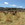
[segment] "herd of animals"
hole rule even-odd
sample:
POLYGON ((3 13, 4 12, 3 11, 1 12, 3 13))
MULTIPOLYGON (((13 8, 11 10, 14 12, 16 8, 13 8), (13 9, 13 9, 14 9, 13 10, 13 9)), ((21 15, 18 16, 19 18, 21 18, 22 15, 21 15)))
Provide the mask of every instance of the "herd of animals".
MULTIPOLYGON (((9 23, 10 24, 12 25, 13 24, 13 25, 17 23, 17 21, 20 18, 20 16, 22 16, 21 12, 25 12, 25 9, 22 9, 22 8, 3 8, 3 7, 0 7, 0 17, 4 17, 2 18, 4 21, 5 17, 7 17, 6 21, 3 22, 11 22, 9 23), (14 20, 14 19, 16 19, 14 20), (3 18, 4 18, 4 19, 3 18), (16 21, 15 20, 16 20, 16 21), (13 21, 14 21, 14 22, 13 21), (12 24, 11 24, 12 23, 12 24), (14 23, 14 24, 13 23, 14 23)), ((1 21, 1 18, 0 21, 1 21)), ((1 23, 0 23, 1 24, 1 23)), ((8 25, 8 24, 7 25, 8 25)))

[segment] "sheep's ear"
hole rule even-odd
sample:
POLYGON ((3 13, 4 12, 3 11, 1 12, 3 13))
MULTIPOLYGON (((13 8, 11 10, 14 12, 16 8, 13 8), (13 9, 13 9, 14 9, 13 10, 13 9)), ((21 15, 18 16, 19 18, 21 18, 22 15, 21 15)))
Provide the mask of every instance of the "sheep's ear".
POLYGON ((15 15, 15 13, 12 14, 15 15))
POLYGON ((9 13, 7 13, 3 12, 5 15, 9 13))
POLYGON ((17 11, 14 12, 17 13, 17 11))

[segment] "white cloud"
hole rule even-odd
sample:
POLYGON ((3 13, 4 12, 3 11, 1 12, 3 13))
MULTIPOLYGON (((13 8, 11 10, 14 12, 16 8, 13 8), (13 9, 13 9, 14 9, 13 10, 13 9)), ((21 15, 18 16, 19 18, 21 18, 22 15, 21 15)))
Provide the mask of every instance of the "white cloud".
POLYGON ((13 7, 17 6, 14 4, 9 6, 15 6, 13 7))
POLYGON ((24 6, 19 6, 21 8, 24 6))
POLYGON ((4 2, 4 4, 10 4, 8 2, 4 2))
POLYGON ((18 8, 23 8, 23 6, 15 6, 18 8))
POLYGON ((12 5, 10 5, 10 6, 18 8, 23 8, 23 6, 19 6, 14 4, 12 5))
POLYGON ((11 6, 15 6, 17 5, 13 5, 11 6))

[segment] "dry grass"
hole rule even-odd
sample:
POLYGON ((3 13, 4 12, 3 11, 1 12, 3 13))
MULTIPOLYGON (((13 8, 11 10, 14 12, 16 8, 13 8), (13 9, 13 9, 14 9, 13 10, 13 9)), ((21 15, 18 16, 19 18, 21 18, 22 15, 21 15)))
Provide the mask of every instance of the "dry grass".
POLYGON ((13 14, 9 13, 5 15, 4 13, 0 13, 0 25, 25 25, 25 12, 17 12, 16 15, 11 15, 13 14))

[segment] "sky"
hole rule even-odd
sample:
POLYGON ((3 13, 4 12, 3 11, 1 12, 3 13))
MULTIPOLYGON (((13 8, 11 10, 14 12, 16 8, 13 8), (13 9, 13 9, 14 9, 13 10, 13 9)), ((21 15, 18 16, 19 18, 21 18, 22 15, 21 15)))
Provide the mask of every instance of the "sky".
POLYGON ((0 7, 10 7, 21 8, 25 8, 25 0, 0 0, 0 7))

